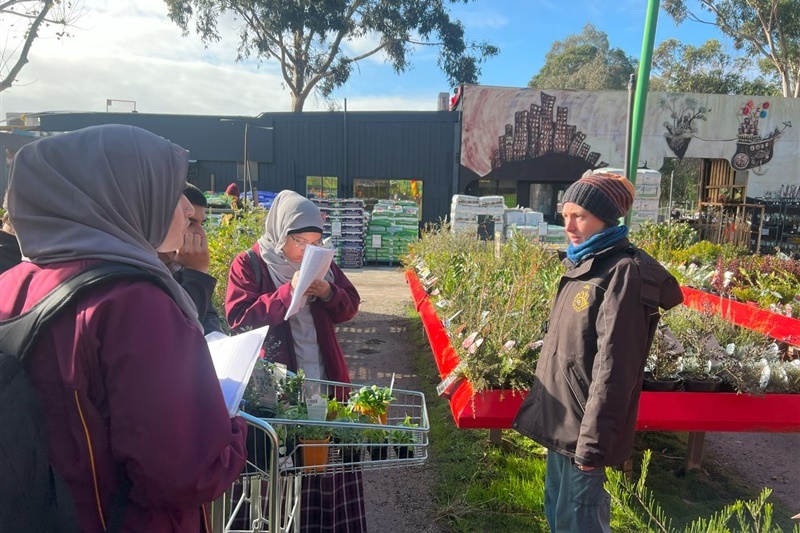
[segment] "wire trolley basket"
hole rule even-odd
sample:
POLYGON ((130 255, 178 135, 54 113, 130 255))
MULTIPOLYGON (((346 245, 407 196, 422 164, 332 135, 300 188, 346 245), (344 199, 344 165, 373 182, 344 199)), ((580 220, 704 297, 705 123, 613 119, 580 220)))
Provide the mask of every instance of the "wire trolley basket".
MULTIPOLYGON (((350 473, 368 470, 405 467, 423 464, 427 460, 429 423, 424 395, 420 392, 394 389, 385 415, 379 418, 360 417, 356 420, 314 420, 285 417, 296 413, 290 409, 277 412, 275 417, 258 418, 240 411, 248 425, 247 448, 248 456, 245 469, 227 492, 212 504, 212 532, 217 533, 261 532, 276 533, 293 533, 300 530, 303 479, 312 476, 324 476, 336 480, 350 473)), ((346 400, 350 392, 368 386, 322 380, 305 379, 303 396, 330 398, 327 415, 348 407, 346 400)))

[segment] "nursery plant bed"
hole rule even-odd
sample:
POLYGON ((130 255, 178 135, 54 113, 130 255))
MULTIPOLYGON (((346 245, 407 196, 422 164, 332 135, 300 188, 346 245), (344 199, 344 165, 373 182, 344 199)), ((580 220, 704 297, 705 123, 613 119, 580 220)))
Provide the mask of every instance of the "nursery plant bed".
POLYGON ((681 286, 684 297, 684 305, 699 311, 710 309, 738 325, 767 335, 779 341, 786 342, 793 345, 800 345, 800 319, 780 315, 773 312, 727 298, 688 287, 681 286))
MULTIPOLYGON (((643 391, 640 398, 637 429, 651 431, 724 432, 800 432, 800 394, 770 394, 759 396, 733 393, 671 392, 655 392, 643 391)), ((527 392, 522 391, 502 390, 475 391, 469 381, 463 380, 451 389, 450 406, 457 427, 464 429, 509 429, 527 392)), ((445 329, 416 274, 407 270, 406 275, 416 307, 421 317, 441 378, 446 377, 458 364, 459 360, 445 329)))

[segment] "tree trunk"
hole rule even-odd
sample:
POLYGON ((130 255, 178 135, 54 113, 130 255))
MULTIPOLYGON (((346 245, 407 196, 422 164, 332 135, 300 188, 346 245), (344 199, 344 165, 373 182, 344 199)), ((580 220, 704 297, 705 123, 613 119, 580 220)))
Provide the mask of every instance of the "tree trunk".
POLYGON ((292 92, 291 99, 291 112, 302 112, 307 95, 297 95, 292 92))

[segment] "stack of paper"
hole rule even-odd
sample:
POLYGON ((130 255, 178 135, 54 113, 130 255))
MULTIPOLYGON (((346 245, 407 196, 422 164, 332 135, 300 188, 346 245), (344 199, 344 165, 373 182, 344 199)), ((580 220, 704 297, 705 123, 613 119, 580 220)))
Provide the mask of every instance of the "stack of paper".
POLYGON ((234 417, 238 412, 247 385, 249 381, 268 330, 268 325, 260 328, 249 331, 230 337, 220 333, 213 333, 206 336, 210 353, 220 384, 229 414, 234 417))

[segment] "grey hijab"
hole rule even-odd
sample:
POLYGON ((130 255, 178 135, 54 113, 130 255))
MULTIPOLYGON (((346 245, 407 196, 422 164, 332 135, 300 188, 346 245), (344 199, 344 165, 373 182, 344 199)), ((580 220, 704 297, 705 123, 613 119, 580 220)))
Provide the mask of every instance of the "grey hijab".
POLYGON ((77 259, 101 259, 130 264, 152 273, 162 280, 185 315, 199 324, 195 306, 158 257, 155 248, 165 239, 185 183, 188 164, 188 152, 179 146, 140 128, 122 125, 106 125, 87 128, 39 140, 22 147, 13 160, 10 173, 8 206, 23 255, 35 264, 46 264, 77 259))
MULTIPOLYGON (((322 233, 323 223, 321 212, 313 202, 291 190, 283 190, 276 196, 267 215, 264 233, 258 241, 261 257, 268 267, 270 275, 277 286, 291 282, 294 273, 299 270, 301 264, 290 261, 283 252, 290 231, 311 227, 316 228, 322 233)), ((318 343, 316 330, 308 303, 294 315, 290 317, 288 321, 291 329, 298 368, 302 368, 307 377, 315 379, 326 379, 326 374, 318 343)), ((326 280, 332 283, 334 278, 330 268, 325 276, 326 280)))
MULTIPOLYGON (((301 264, 292 262, 283 254, 283 248, 287 241, 289 232, 309 227, 318 228, 322 234, 323 224, 322 216, 318 207, 310 200, 291 190, 283 190, 276 196, 268 213, 265 223, 265 232, 258 241, 262 258, 269 268, 271 274, 279 285, 290 282, 295 272, 299 270, 301 264)), ((329 281, 333 279, 331 274, 329 281)))

